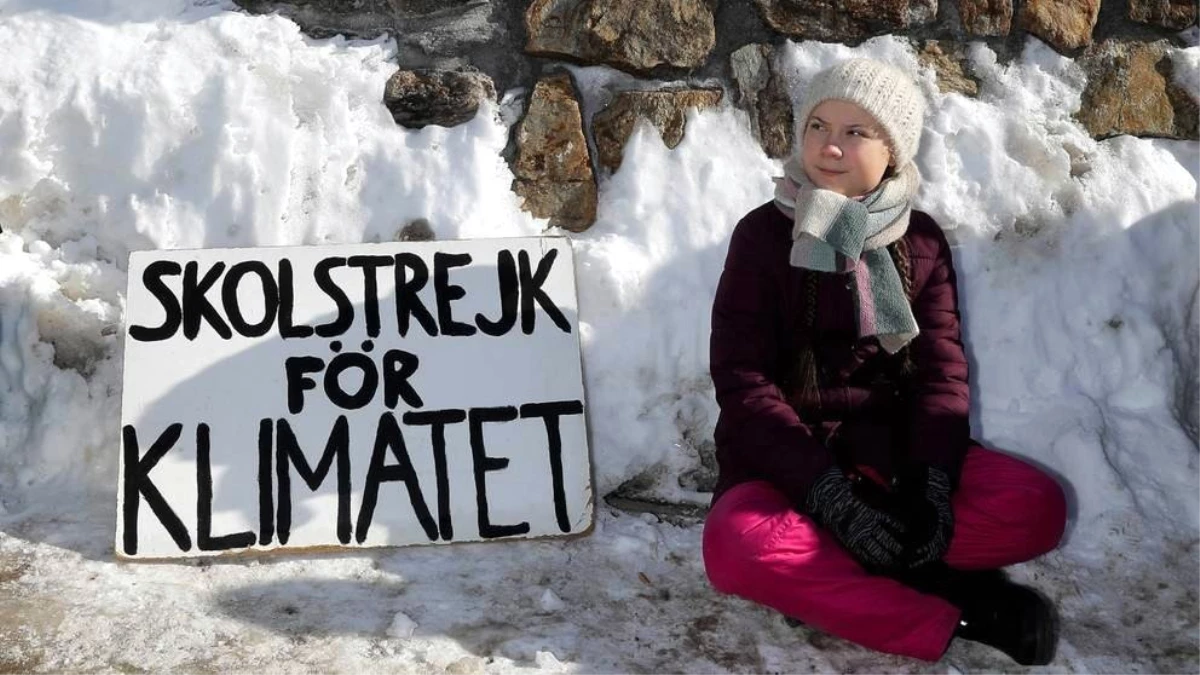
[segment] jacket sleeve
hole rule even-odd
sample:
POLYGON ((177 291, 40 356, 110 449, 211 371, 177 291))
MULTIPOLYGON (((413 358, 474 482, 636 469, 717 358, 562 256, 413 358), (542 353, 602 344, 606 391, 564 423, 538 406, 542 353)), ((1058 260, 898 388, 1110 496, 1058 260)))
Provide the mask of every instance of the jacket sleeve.
POLYGON ((967 361, 961 339, 956 277, 949 245, 940 229, 935 226, 938 248, 929 277, 914 301, 913 309, 920 331, 910 346, 915 371, 911 380, 908 443, 910 459, 942 468, 950 476, 952 484, 957 486, 963 459, 969 443, 969 421, 970 399, 967 361))
POLYGON ((736 456, 736 461, 756 475, 769 481, 798 507, 803 504, 813 480, 833 463, 832 455, 799 418, 773 379, 773 374, 779 373, 778 314, 783 291, 777 278, 772 280, 767 256, 773 244, 765 236, 761 222, 743 220, 734 231, 713 306, 710 345, 710 370, 721 415, 716 441, 723 451, 736 456))

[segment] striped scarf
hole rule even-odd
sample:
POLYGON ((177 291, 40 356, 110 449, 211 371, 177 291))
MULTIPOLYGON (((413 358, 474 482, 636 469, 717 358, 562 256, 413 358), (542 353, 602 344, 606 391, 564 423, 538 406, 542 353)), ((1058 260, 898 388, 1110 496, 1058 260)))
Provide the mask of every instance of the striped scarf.
POLYGON ((799 155, 794 155, 784 166, 786 176, 776 179, 775 204, 794 224, 790 262, 792 266, 823 272, 850 273, 856 290, 859 337, 876 336, 885 352, 896 353, 919 334, 919 330, 899 274, 886 247, 903 236, 909 224, 912 200, 919 186, 919 177, 915 165, 910 162, 864 197, 855 199, 815 187, 805 173, 799 155))

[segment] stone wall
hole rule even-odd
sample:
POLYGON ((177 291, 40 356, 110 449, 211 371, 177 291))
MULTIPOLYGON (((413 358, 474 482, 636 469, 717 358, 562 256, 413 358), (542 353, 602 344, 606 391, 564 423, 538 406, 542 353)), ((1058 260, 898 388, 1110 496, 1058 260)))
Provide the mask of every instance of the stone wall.
POLYGON ((792 103, 777 68, 776 49, 786 40, 812 39, 856 44, 884 33, 910 38, 922 62, 936 69, 940 88, 974 97, 979 91, 963 56, 965 43, 982 39, 1004 60, 1016 55, 1031 34, 1081 63, 1089 78, 1078 120, 1096 139, 1124 134, 1198 140, 1196 95, 1174 85, 1168 48, 1183 45, 1179 32, 1197 24, 1196 0, 806 0, 289 0, 236 0, 250 12, 281 12, 312 36, 396 37, 398 71, 386 85, 385 102, 398 124, 415 129, 431 124, 452 126, 471 119, 481 102, 517 88, 528 95, 507 156, 525 209, 557 226, 576 232, 587 229, 596 218, 596 175, 619 169, 622 150, 639 116, 648 119, 672 148, 683 138, 687 110, 729 102, 748 112, 752 130, 770 157, 784 157, 793 145, 792 103), (582 94, 562 64, 606 65, 629 74, 632 86, 611 96, 605 107, 587 119, 582 94))

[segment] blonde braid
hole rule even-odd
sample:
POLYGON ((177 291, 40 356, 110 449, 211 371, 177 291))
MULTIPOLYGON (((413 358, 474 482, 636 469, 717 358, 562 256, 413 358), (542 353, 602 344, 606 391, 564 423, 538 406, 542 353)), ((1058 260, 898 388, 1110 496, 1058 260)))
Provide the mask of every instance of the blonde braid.
POLYGON ((819 280, 817 273, 804 269, 803 280, 806 301, 804 320, 803 337, 799 350, 796 366, 796 379, 803 405, 813 405, 820 408, 821 402, 814 346, 814 338, 816 331, 816 313, 818 300, 819 280))
MULTIPOLYGON (((910 259, 910 249, 906 238, 902 237, 887 247, 901 280, 904 293, 910 304, 913 300, 913 283, 910 259)), ((909 376, 915 369, 908 344, 898 354, 901 360, 900 370, 902 375, 909 376)))

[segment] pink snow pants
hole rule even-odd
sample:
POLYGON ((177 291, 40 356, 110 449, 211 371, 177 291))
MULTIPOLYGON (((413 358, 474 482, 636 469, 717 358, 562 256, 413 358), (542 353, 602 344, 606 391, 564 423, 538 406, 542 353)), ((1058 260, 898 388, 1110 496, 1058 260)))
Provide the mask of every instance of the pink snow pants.
MULTIPOLYGON (((941 598, 921 593, 890 578, 868 574, 825 530, 792 508, 785 496, 763 480, 736 485, 719 498, 706 519, 703 535, 703 556, 708 577, 715 590, 752 600, 827 632, 878 651, 935 661, 943 654, 957 625, 960 610, 941 598)), ((1066 525, 1066 503, 1062 487, 1048 474, 1014 457, 973 445, 966 455, 957 492, 953 498, 956 527, 945 561, 959 570, 996 568, 1029 560, 1056 548, 1066 525)))

